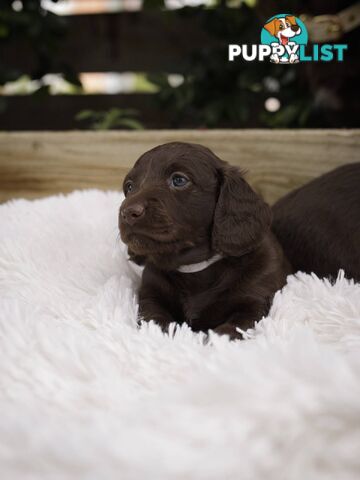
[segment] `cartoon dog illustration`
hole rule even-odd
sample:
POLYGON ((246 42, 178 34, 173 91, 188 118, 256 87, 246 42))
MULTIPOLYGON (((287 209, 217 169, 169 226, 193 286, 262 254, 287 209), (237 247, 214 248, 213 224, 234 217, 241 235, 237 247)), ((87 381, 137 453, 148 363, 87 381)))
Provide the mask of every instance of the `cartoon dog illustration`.
MULTIPOLYGON (((288 40, 301 33, 301 27, 297 24, 296 17, 291 15, 281 18, 275 18, 270 21, 263 26, 270 34, 278 39, 278 43, 275 42, 271 44, 272 46, 279 45, 288 45, 290 46, 295 45, 295 42, 291 42, 288 40)), ((295 63, 299 62, 299 58, 296 53, 292 53, 289 58, 284 56, 280 58, 278 54, 274 53, 276 54, 271 55, 270 60, 274 63, 295 63)))

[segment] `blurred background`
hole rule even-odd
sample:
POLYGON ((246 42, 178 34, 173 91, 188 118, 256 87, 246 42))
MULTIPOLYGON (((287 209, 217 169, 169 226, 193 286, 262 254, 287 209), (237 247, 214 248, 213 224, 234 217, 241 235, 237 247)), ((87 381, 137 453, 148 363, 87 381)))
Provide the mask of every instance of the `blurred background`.
POLYGON ((330 43, 349 43, 344 62, 314 63, 280 66, 265 62, 227 62, 227 47, 229 43, 259 43, 261 28, 268 18, 278 13, 291 13, 309 18, 337 14, 357 2, 336 0, 285 1, 263 0, 0 0, 0 130, 55 130, 92 129, 96 130, 186 128, 359 128, 359 27, 346 33, 339 31, 330 43))

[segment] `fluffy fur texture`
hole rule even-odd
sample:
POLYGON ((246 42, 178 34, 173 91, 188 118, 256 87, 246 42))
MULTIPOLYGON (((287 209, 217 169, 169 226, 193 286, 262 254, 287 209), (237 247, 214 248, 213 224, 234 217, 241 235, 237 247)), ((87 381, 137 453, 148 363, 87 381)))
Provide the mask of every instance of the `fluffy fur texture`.
POLYGON ((213 335, 208 345, 203 343, 203 334, 195 334, 184 324, 172 339, 151 323, 138 330, 136 323, 138 277, 126 261, 125 249, 117 237, 117 212, 120 194, 87 191, 31 202, 20 200, 0 206, 0 412, 0 472, 3 479, 110 479, 133 480, 151 478, 162 480, 177 479, 280 480, 311 479, 338 480, 357 479, 360 471, 360 286, 340 276, 334 285, 307 274, 291 276, 283 290, 277 293, 270 313, 243 342, 229 342, 227 338, 213 335))

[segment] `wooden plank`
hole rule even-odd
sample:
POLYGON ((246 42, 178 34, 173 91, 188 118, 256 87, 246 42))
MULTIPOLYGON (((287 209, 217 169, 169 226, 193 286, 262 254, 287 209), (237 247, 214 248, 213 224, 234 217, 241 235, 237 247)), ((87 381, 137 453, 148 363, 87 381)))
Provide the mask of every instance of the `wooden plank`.
MULTIPOLYGON (((77 72, 135 71, 148 72, 163 71, 173 73, 184 71, 186 60, 195 48, 207 47, 215 41, 209 39, 202 26, 203 15, 198 15, 194 17, 182 16, 170 11, 145 10, 140 12, 124 12, 90 15, 79 15, 62 17, 67 23, 68 29, 64 38, 60 40, 60 45, 53 57, 53 61, 46 72, 58 72, 61 65, 69 65, 77 72)), ((33 48, 29 42, 20 39, 17 41, 5 42, 0 45, 0 57, 7 66, 26 73, 32 73, 36 67, 36 59, 33 48)))
POLYGON ((139 113, 139 120, 148 128, 164 128, 170 126, 171 112, 159 108, 153 94, 124 94, 122 95, 56 95, 52 96, 28 95, 3 97, 6 103, 6 110, 0 114, 0 130, 18 131, 27 130, 68 130, 88 128, 88 122, 78 122, 75 118, 80 111, 89 109, 99 111, 115 108, 128 109, 136 109, 139 113))
POLYGON ((204 144, 225 160, 248 170, 248 178, 251 184, 271 203, 287 192, 313 178, 338 166, 359 160, 360 130, 244 130, 174 131, 157 131, 129 132, 52 132, 0 133, 0 201, 18 197, 34 198, 84 188, 120 189, 123 177, 139 156, 147 150, 159 144, 171 141, 186 141, 204 144))

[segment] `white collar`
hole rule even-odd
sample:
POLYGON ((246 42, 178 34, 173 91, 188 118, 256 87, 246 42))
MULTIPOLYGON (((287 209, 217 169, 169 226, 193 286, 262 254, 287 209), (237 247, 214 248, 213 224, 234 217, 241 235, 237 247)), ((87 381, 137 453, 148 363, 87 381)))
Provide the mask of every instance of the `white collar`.
POLYGON ((177 268, 177 272, 178 271, 182 273, 192 273, 199 272, 206 269, 208 267, 214 263, 222 259, 224 257, 220 254, 217 254, 207 260, 197 263, 185 265, 183 265, 177 268))

